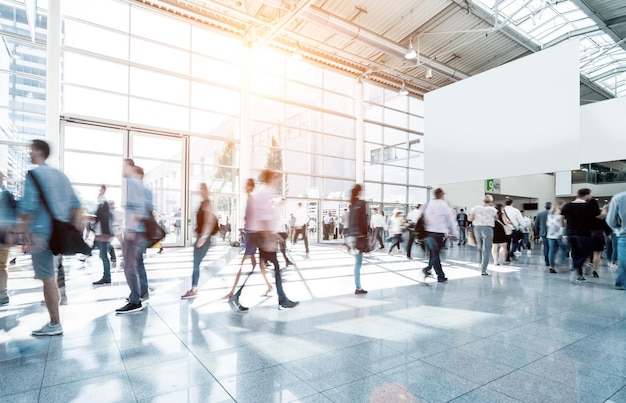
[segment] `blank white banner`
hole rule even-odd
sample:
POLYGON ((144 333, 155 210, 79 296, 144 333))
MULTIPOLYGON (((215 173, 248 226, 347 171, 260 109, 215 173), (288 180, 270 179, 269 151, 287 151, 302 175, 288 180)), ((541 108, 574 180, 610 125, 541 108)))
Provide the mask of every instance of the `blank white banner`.
POLYGON ((581 106, 581 157, 580 163, 589 163, 622 160, 626 159, 626 97, 618 98, 581 106))
POLYGON ((570 170, 579 168, 580 140, 579 71, 579 40, 570 40, 562 44, 526 57, 432 92, 425 94, 424 113, 425 183, 431 185, 570 170))

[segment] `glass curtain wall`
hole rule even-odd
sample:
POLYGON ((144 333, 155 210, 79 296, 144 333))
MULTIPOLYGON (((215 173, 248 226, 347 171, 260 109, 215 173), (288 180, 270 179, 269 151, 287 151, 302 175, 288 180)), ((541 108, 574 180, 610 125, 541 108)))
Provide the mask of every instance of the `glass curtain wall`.
MULTIPOLYGON (((427 191, 423 184, 422 101, 370 84, 365 84, 365 167, 356 167, 355 79, 340 72, 294 60, 285 54, 266 48, 252 50, 248 67, 242 64, 242 41, 211 30, 207 27, 142 5, 113 0, 63 0, 62 5, 62 61, 61 116, 65 120, 188 138, 181 174, 186 178, 182 188, 167 191, 182 191, 182 221, 191 225, 194 194, 200 182, 207 182, 213 195, 219 194, 219 211, 236 227, 242 220, 237 203, 245 178, 240 178, 240 162, 244 158, 253 178, 257 180, 261 169, 270 168, 282 173, 279 191, 286 201, 282 214, 286 218, 299 202, 304 202, 314 221, 320 222, 324 214, 338 215, 345 207, 358 169, 364 169, 366 199, 379 204, 404 205, 427 201, 427 191), (244 89, 249 112, 244 127, 249 127, 249 133, 241 133, 242 74, 249 75, 249 88, 244 89), (241 142, 249 143, 250 155, 240 155, 241 142)), ((14 93, 0 92, 3 132, 44 138, 45 76, 45 25, 41 27, 40 43, 29 43, 25 20, 22 2, 0 0, 2 7, 12 7, 13 11, 1 14, 3 34, 6 27, 3 20, 8 18, 21 36, 14 48, 25 54, 38 55, 35 63, 37 73, 20 71, 19 59, 3 56, 0 77, 4 82, 29 79, 20 100, 33 99, 27 106, 17 104, 14 93), (40 120, 39 130, 16 129, 17 123, 40 120)), ((151 175, 151 183, 161 184, 161 179, 151 175)), ((121 157, 130 157, 126 148, 121 157)))

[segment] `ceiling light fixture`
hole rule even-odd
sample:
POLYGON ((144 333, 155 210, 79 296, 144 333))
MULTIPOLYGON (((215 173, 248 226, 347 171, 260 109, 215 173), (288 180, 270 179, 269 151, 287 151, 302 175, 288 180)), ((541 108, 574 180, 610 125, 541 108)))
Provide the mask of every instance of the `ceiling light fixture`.
POLYGON ((431 79, 433 76, 433 72, 431 68, 426 68, 426 72, 425 76, 427 79, 431 79))
POLYGON ((408 49, 405 55, 405 58, 411 60, 409 59, 413 59, 417 57, 417 53, 413 46, 412 39, 411 37, 408 49))
POLYGON ((406 86, 404 81, 402 81, 402 85, 399 91, 398 90, 399 95, 405 96, 409 94, 409 92, 406 86))

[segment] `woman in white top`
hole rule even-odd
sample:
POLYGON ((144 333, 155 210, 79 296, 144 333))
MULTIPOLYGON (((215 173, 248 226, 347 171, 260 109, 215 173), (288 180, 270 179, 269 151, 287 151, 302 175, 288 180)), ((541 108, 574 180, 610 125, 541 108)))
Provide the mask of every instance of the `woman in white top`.
POLYGON ((391 220, 389 232, 391 237, 394 241, 389 250, 388 254, 392 255, 393 250, 397 245, 398 251, 402 252, 401 251, 402 235, 405 221, 400 210, 394 210, 394 214, 391 220))
POLYGON ((493 204, 493 197, 490 195, 485 195, 482 206, 477 206, 472 209, 469 219, 472 223, 477 245, 480 255, 481 274, 484 276, 488 276, 487 269, 491 252, 494 233, 494 228, 497 211, 493 204))
POLYGON ((558 273, 555 269, 556 263, 556 257, 559 250, 561 250, 562 261, 565 261, 565 246, 563 242, 564 229, 561 225, 561 210, 565 202, 561 201, 553 206, 547 218, 547 236, 549 249, 548 253, 549 269, 550 273, 558 273))

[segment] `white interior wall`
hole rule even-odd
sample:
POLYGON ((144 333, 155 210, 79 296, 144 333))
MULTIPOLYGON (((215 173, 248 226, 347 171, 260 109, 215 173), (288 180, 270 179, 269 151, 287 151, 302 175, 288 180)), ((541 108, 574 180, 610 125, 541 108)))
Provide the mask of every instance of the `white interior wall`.
POLYGON ((626 159, 626 97, 623 97, 581 106, 580 118, 581 136, 580 162, 585 163, 602 162, 626 159))

